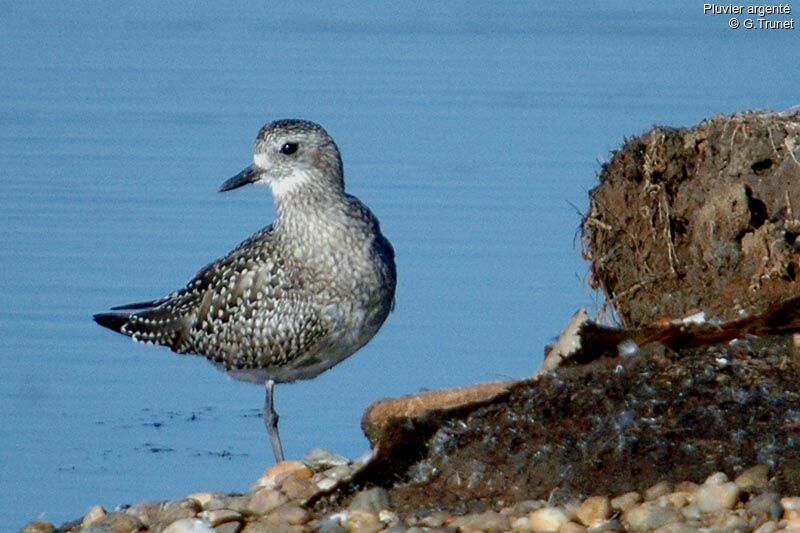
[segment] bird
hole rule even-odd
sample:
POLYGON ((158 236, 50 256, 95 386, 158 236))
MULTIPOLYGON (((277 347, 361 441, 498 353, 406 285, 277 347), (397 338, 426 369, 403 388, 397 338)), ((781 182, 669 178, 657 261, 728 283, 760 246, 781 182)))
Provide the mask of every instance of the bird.
POLYGON ((268 123, 259 130, 253 149, 253 163, 221 185, 220 193, 251 184, 266 184, 271 188, 276 215, 272 223, 249 237, 225 256, 205 266, 184 287, 158 299, 119 306, 93 316, 95 323, 140 342, 166 346, 176 353, 203 355, 235 379, 265 386, 263 417, 277 463, 285 460, 274 402, 275 384, 314 378, 356 352, 374 337, 394 307, 397 278, 394 248, 382 232, 377 217, 358 198, 345 192, 343 163, 338 146, 322 126, 308 120, 284 119, 268 123))

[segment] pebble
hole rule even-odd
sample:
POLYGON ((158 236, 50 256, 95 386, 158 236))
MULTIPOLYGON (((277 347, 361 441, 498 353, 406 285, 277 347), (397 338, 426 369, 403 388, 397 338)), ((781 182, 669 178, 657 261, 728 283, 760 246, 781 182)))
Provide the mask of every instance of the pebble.
POLYGON ((298 504, 294 503, 287 503, 277 508, 267 515, 267 517, 272 519, 275 523, 281 524, 300 525, 307 523, 310 519, 310 513, 304 508, 298 504))
POLYGON ((274 509, 288 502, 288 497, 279 491, 262 488, 255 492, 246 505, 246 509, 252 513, 258 515, 265 515, 274 509))
POLYGON ((575 513, 580 522, 586 526, 592 526, 605 521, 610 517, 612 509, 610 501, 607 496, 591 496, 582 502, 577 508, 575 513))
POLYGON ((624 494, 611 499, 612 508, 615 510, 624 512, 638 504, 642 501, 641 495, 637 492, 628 492, 624 494))
POLYGON ((321 491, 326 492, 334 488, 339 482, 335 479, 328 477, 323 477, 316 481, 317 488, 321 491))
POLYGON ((299 461, 283 461, 267 469, 259 480, 254 484, 253 489, 260 488, 274 489, 279 488, 286 478, 306 478, 310 479, 313 475, 313 471, 303 463, 299 461))
POLYGON ((703 514, 697 506, 696 504, 692 503, 680 509, 681 513, 687 521, 697 521, 702 520, 703 514))
MULTIPOLYGON (((539 500, 525 500, 506 504, 496 500, 494 509, 462 515, 441 509, 403 515, 392 509, 390 492, 380 486, 362 490, 351 497, 348 506, 325 514, 304 504, 308 497, 318 493, 321 482, 352 475, 352 463, 331 465, 344 461, 341 457, 318 450, 306 457, 305 462, 287 461, 267 469, 249 493, 231 495, 212 492, 197 492, 179 500, 164 502, 141 502, 119 511, 109 512, 99 505, 92 508, 82 517, 56 530, 68 533, 121 533, 144 530, 172 533, 260 533, 278 531, 293 533, 316 531, 323 533, 365 532, 370 533, 455 533, 515 531, 523 532, 595 533, 629 531, 654 531, 658 533, 722 532, 751 531, 758 533, 800 531, 800 497, 769 492, 769 471, 759 464, 744 470, 732 481, 725 473, 715 472, 701 484, 686 481, 674 483, 663 481, 640 492, 629 492, 618 495, 597 495, 559 505, 539 500)), ((19 533, 50 533, 57 529, 48 522, 34 521, 20 529, 19 533)))
POLYGON ((778 522, 773 521, 769 521, 764 523, 753 531, 753 533, 772 533, 778 530, 779 526, 778 522))
POLYGON ((18 533, 51 533, 55 531, 55 526, 49 522, 39 521, 33 521, 20 529, 18 533))
POLYGON ((530 513, 531 512, 546 506, 546 502, 539 500, 525 500, 513 504, 509 507, 504 508, 500 510, 500 513, 510 517, 521 517, 530 513))
POLYGON ((221 502, 224 497, 224 495, 218 493, 206 492, 197 492, 199 493, 194 493, 187 496, 186 499, 193 499, 199 503, 201 509, 208 509, 209 507, 221 502))
POLYGON ((345 466, 350 464, 350 460, 343 456, 321 448, 315 448, 306 455, 302 462, 314 471, 321 471, 336 467, 345 466))
POLYGON ((683 481, 676 484, 674 488, 675 492, 680 492, 693 493, 701 486, 696 483, 689 481, 683 481))
POLYGON ((318 493, 320 489, 316 483, 309 477, 301 476, 292 476, 284 479, 280 486, 280 490, 291 500, 299 500, 304 501, 309 499, 318 493))
POLYGON ((337 481, 348 478, 352 475, 353 469, 348 465, 341 466, 335 466, 321 472, 318 476, 332 479, 337 481))
POLYGON ((735 483, 726 481, 717 483, 707 481, 697 490, 695 502, 699 510, 704 513, 713 513, 724 510, 731 509, 737 503, 740 491, 739 487, 735 483))
POLYGON ((384 510, 379 511, 378 516, 379 520, 383 523, 391 526, 392 525, 399 523, 399 519, 397 513, 394 512, 387 509, 382 509, 384 510))
POLYGON ((470 514, 452 521, 448 526, 463 531, 502 532, 510 530, 510 523, 507 517, 495 511, 488 511, 478 514, 470 514))
POLYGON ((184 518, 174 522, 163 530, 163 533, 216 533, 209 522, 195 518, 184 518))
POLYGON ((699 531, 696 527, 689 525, 685 523, 671 523, 660 527, 654 530, 654 533, 695 533, 699 531))
POLYGON ((587 533, 587 528, 580 524, 573 522, 568 522, 561 526, 557 533, 587 533))
POLYGON ((597 524, 587 529, 587 533, 602 533, 621 532, 625 530, 622 524, 616 519, 611 519, 601 523, 597 524))
POLYGON ((353 498, 348 507, 349 510, 362 510, 376 514, 381 511, 389 508, 389 494, 386 489, 379 487, 364 490, 357 493, 353 498))
POLYGON ((653 502, 645 502, 640 505, 630 508, 623 513, 622 520, 626 527, 634 531, 645 531, 652 530, 671 523, 680 521, 682 517, 680 513, 668 507, 662 507, 653 502))
POLYGON ((135 504, 128 508, 125 512, 128 515, 134 517, 140 521, 144 526, 149 527, 157 522, 161 513, 162 505, 160 502, 146 501, 135 504))
POLYGON ((362 510, 348 511, 346 518, 341 523, 347 532, 369 533, 376 533, 384 528, 384 525, 374 513, 362 510))
POLYGON ((769 482, 769 475, 767 465, 756 465, 741 472, 734 481, 739 488, 744 491, 765 490, 769 482))
POLYGON ((657 499, 662 496, 669 494, 673 491, 673 486, 671 482, 665 481, 661 481, 650 487, 646 489, 643 496, 645 500, 653 500, 657 499))
POLYGON ((206 520, 214 527, 216 527, 226 523, 235 522, 242 522, 243 518, 241 514, 235 511, 228 509, 217 509, 219 510, 207 511, 203 511, 199 516, 199 518, 206 520))
POLYGON ((746 506, 752 515, 757 516, 767 516, 774 520, 781 518, 784 512, 784 509, 779 495, 774 493, 766 492, 753 497, 747 502, 746 506))
POLYGON ((107 517, 107 512, 101 505, 96 505, 90 509, 84 517, 81 523, 81 527, 87 527, 95 524, 101 521, 107 517))
POLYGON ((781 498, 780 502, 782 506, 785 511, 785 518, 795 518, 800 516, 800 497, 787 497, 781 498))
POLYGON ((658 500, 659 504, 664 505, 668 505, 676 509, 682 508, 688 505, 694 501, 694 492, 677 491, 661 496, 658 500))
POLYGON ((728 482, 729 480, 728 476, 723 472, 717 472, 708 476, 704 483, 705 484, 720 484, 728 482))
POLYGON ((433 512, 419 519, 415 524, 419 526, 429 528, 436 528, 443 527, 452 516, 448 513, 444 511, 433 511, 433 512))
POLYGON ((556 507, 546 507, 533 511, 528 515, 530 528, 530 531, 541 532, 558 531, 560 527, 570 521, 569 517, 564 510, 556 507))
POLYGON ((182 519, 189 518, 194 518, 201 509, 200 505, 196 500, 190 499, 183 499, 174 501, 164 502, 161 506, 155 522, 167 525, 182 519))

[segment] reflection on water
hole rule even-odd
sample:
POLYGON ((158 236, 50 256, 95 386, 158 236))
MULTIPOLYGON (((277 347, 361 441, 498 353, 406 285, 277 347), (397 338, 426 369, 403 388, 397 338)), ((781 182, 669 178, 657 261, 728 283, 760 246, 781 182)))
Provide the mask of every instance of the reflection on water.
POLYGON ((0 374, 0 517, 14 528, 40 514, 56 523, 78 516, 95 503, 106 505, 179 496, 198 490, 245 490, 272 458, 260 417, 262 389, 231 381, 200 358, 175 356, 164 349, 136 345, 96 327, 90 316, 114 304, 162 295, 186 282, 196 270, 272 220, 272 203, 264 188, 217 195, 217 185, 249 162, 253 136, 262 123, 285 116, 321 121, 342 148, 349 189, 374 210, 396 248, 400 280, 395 313, 367 348, 314 381, 278 387, 277 403, 287 455, 298 458, 317 445, 354 457, 367 449, 358 425, 362 410, 377 398, 492 379, 527 376, 539 365, 542 350, 579 305, 592 305, 575 233, 599 161, 624 137, 658 122, 686 126, 709 114, 753 107, 785 108, 795 103, 794 81, 771 73, 793 71, 792 32, 759 36, 731 33, 689 2, 650 7, 631 0, 621 0, 587 8, 532 7, 528 2, 422 7, 412 3, 328 6, 155 3, 23 3, 6 6, 0 60, 0 153, 4 169, 0 230, 0 374))

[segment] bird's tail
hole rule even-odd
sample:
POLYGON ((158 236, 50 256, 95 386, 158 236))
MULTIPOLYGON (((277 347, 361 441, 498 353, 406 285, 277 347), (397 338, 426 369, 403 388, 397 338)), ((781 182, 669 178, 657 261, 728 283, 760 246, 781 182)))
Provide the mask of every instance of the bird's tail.
POLYGON ((187 317, 173 313, 172 310, 159 307, 147 308, 147 302, 114 308, 118 310, 127 309, 141 309, 135 313, 121 312, 115 312, 95 314, 93 318, 96 323, 111 330, 130 337, 134 340, 142 342, 169 346, 174 350, 178 351, 186 338, 188 322, 187 317))

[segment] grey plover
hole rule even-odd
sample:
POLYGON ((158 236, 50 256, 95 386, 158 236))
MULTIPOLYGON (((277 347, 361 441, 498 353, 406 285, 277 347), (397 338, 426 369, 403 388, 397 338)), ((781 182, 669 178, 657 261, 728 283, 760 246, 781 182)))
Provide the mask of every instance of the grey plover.
POLYGON ((264 384, 266 391, 263 415, 277 462, 284 457, 278 430, 278 416, 273 405, 274 384, 312 378, 353 354, 375 335, 393 308, 396 283, 396 270, 393 247, 381 233, 378 220, 364 204, 344 190, 343 166, 337 145, 320 125, 304 120, 278 120, 262 127, 255 142, 253 164, 223 183, 219 191, 228 191, 254 182, 270 185, 278 214, 273 224, 252 235, 226 256, 204 267, 184 288, 160 299, 111 308, 114 312, 94 315, 96 323, 142 342, 167 346, 179 354, 201 354, 237 379, 264 384))

